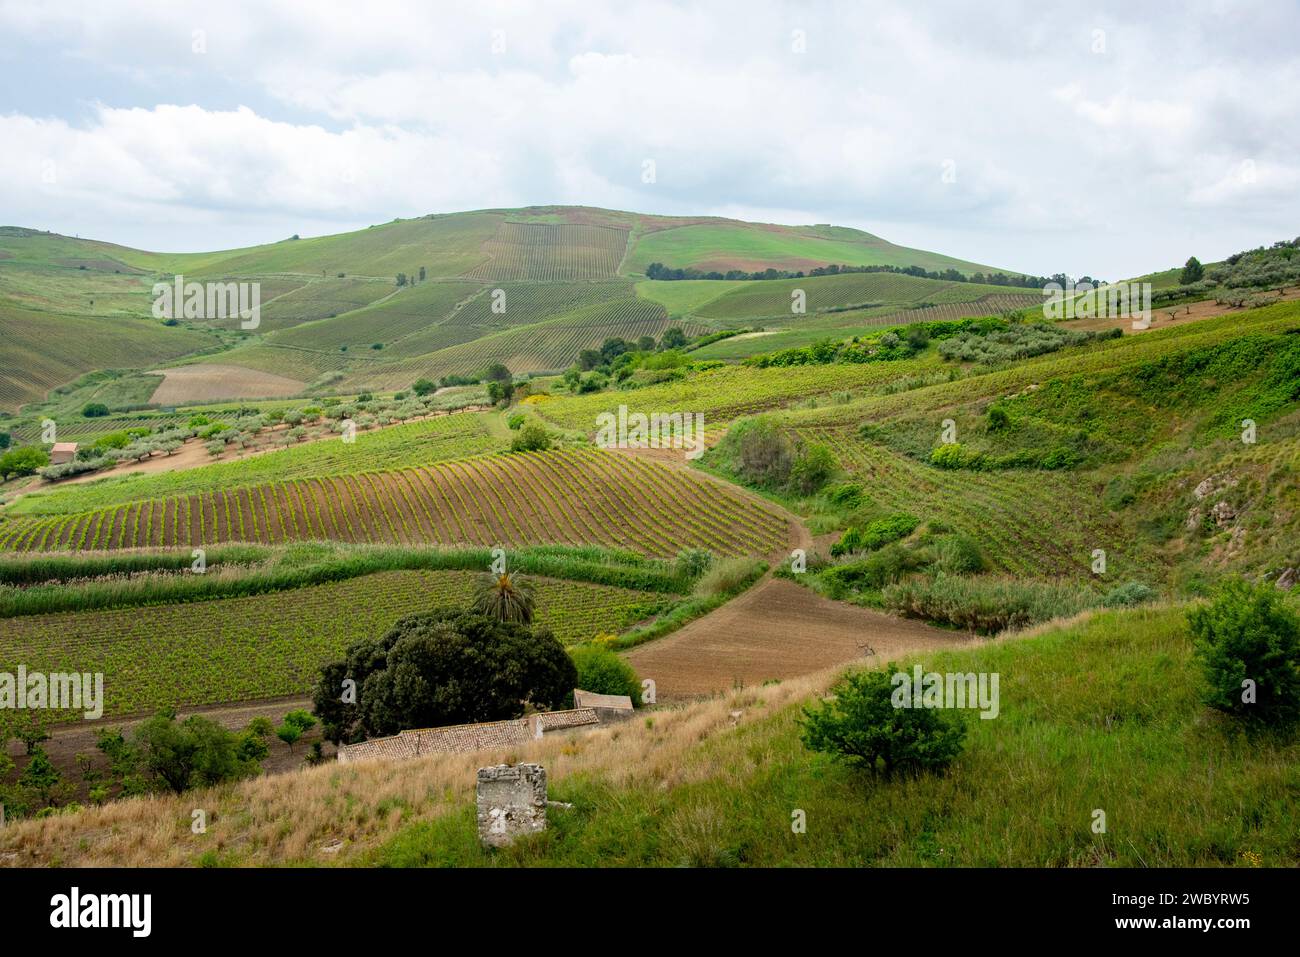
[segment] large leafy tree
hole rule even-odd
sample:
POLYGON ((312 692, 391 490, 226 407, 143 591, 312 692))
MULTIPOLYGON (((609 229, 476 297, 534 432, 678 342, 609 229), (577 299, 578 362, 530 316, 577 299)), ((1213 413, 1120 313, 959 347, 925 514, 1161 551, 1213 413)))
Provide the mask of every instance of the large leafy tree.
POLYGON ((314 709, 329 740, 340 742, 393 734, 405 729, 505 719, 522 715, 527 704, 549 709, 562 705, 578 677, 572 661, 550 632, 460 609, 444 609, 401 618, 383 637, 358 641, 349 648, 346 659, 324 667, 314 695, 314 709), (356 701, 345 700, 343 693, 345 679, 355 682, 356 701))

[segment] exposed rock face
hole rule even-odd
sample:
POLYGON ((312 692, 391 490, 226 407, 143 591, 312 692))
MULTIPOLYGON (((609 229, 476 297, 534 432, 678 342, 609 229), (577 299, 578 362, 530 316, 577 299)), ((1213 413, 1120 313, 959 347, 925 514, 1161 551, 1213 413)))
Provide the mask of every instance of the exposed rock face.
POLYGON ((1279 576, 1275 584, 1278 589, 1284 590, 1289 590, 1296 584, 1297 574, 1295 567, 1287 567, 1279 576))
POLYGON ((1231 523, 1236 516, 1235 510, 1227 501, 1220 501, 1213 506, 1210 510, 1210 516, 1218 527, 1222 528, 1231 523))
POLYGON ((500 847, 510 845, 519 837, 546 830, 547 788, 546 772, 542 766, 534 764, 520 764, 480 768, 477 773, 477 822, 480 841, 486 846, 500 847))

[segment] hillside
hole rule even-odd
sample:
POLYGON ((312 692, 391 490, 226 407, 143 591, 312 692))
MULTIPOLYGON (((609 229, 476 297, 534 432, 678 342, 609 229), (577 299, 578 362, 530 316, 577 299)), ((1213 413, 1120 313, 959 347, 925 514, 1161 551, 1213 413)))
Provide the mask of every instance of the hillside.
POLYGON ((1198 699, 1183 608, 1171 607, 1098 615, 970 649, 909 658, 932 670, 1002 674, 1001 720, 966 719, 968 745, 947 775, 884 781, 865 778, 801 747, 798 726, 801 707, 825 693, 835 672, 727 693, 708 702, 657 711, 648 719, 573 739, 547 740, 481 753, 308 769, 177 797, 136 798, 11 826, 0 833, 0 858, 18 866, 246 866, 250 865, 369 866, 1113 866, 1118 867, 1297 866, 1292 795, 1300 783, 1298 746, 1265 739, 1246 744, 1223 719, 1208 718, 1198 699), (475 767, 502 762, 537 761, 549 770, 551 799, 573 805, 550 810, 550 830, 502 852, 483 851, 476 840, 472 787, 475 767), (190 810, 208 808, 207 834, 190 833, 190 810), (791 814, 805 811, 807 833, 791 833, 791 814), (1091 828, 1097 807, 1108 815, 1105 834, 1091 828))
MULTIPOLYGON (((722 280, 684 302, 667 283, 635 283, 651 261, 690 269, 802 270, 832 266, 890 266, 991 274, 992 268, 897 246, 858 230, 827 227, 788 227, 703 217, 662 217, 583 207, 531 207, 424 216, 330 236, 290 239, 255 247, 199 253, 156 253, 14 227, 0 228, 0 317, 14 352, 6 352, 0 389, 0 411, 12 413, 100 367, 145 372, 178 360, 203 368, 132 405, 170 406, 190 401, 264 398, 296 391, 394 389, 423 376, 476 375, 492 362, 503 362, 516 374, 561 369, 608 337, 658 336, 673 322, 699 332, 781 315, 788 305, 787 289, 745 290, 722 280), (260 284, 260 321, 256 329, 244 329, 239 318, 186 319, 167 327, 151 316, 153 284, 179 275, 196 282, 254 282, 260 284), (78 362, 31 350, 33 315, 52 325, 52 342, 90 339, 78 362)), ((813 282, 810 313, 861 305, 873 319, 923 304, 962 303, 963 314, 987 314, 1008 306, 977 285, 881 274, 882 289, 865 273, 855 283, 813 282)))

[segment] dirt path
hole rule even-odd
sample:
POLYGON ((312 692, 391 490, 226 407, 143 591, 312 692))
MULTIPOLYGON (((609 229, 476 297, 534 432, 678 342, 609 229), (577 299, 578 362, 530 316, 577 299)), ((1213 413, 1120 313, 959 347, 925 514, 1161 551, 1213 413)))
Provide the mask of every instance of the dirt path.
POLYGON ((958 647, 974 640, 964 635, 852 605, 831 601, 800 585, 770 576, 727 604, 666 637, 631 650, 626 657, 642 678, 654 679, 659 698, 669 700, 712 694, 738 686, 791 678, 873 655, 885 661, 913 652, 958 647))

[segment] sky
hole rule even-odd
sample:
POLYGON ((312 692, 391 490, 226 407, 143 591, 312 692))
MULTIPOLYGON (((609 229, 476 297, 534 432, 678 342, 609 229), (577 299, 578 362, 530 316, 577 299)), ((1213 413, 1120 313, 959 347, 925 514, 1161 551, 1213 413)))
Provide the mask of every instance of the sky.
POLYGON ((765 222, 851 225, 901 243, 1018 271, 1118 279, 1295 237, 1300 230, 1300 7, 1290 2, 1069 3, 825 2, 457 2, 233 0, 210 4, 132 0, 0 0, 0 222, 165 251, 199 251, 350 230, 400 217, 481 208, 574 203, 662 214, 720 215, 765 222))

